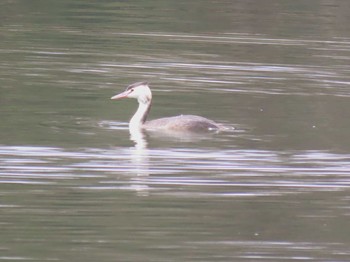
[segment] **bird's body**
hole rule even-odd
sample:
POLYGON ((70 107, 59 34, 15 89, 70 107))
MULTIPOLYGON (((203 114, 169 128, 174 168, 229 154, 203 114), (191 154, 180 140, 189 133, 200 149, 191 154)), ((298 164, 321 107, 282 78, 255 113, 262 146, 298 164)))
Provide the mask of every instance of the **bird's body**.
POLYGON ((129 85, 125 91, 119 94, 112 97, 111 99, 134 98, 138 100, 139 106, 136 112, 129 122, 129 129, 135 129, 162 130, 177 131, 181 132, 185 131, 192 132, 203 132, 213 130, 217 130, 221 129, 221 126, 213 121, 203 117, 194 115, 182 115, 157 119, 149 121, 145 121, 150 110, 152 102, 152 94, 147 82, 140 82, 129 85))
POLYGON ((215 122, 200 116, 192 115, 178 115, 180 116, 167 117, 148 121, 143 124, 146 129, 166 129, 176 131, 180 131, 185 130, 194 132, 199 131, 205 131, 214 130, 218 128, 217 124, 215 122))

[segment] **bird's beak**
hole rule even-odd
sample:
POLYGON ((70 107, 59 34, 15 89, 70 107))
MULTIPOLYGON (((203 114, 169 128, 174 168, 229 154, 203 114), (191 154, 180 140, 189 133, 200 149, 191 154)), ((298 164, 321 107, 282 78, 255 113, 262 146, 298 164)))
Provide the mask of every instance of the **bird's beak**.
POLYGON ((130 90, 126 90, 128 91, 125 91, 110 98, 113 100, 115 100, 127 97, 130 93, 130 90))

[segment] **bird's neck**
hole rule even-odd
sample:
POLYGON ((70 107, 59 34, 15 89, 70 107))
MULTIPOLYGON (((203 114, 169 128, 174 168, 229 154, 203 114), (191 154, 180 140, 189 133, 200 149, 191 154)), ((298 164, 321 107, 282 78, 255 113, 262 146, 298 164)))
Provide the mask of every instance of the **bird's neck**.
POLYGON ((132 129, 137 128, 141 128, 142 126, 146 121, 147 116, 151 107, 151 100, 146 100, 148 101, 139 101, 139 105, 137 110, 136 112, 131 119, 129 123, 129 128, 132 129))

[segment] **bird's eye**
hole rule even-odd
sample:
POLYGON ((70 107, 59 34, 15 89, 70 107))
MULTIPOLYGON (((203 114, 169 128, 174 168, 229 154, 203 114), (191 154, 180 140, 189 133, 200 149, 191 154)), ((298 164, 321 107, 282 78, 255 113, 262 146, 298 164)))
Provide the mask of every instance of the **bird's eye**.
POLYGON ((131 90, 130 88, 130 92, 133 92, 134 91, 133 87, 131 90))

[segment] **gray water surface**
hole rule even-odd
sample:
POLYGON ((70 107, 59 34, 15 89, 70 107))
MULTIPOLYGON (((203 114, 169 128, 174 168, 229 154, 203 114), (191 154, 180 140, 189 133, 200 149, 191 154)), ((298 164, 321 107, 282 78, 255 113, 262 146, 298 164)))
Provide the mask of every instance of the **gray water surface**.
POLYGON ((5 1, 0 4, 0 120, 0 261, 333 261, 350 261, 349 203, 350 176, 349 71, 350 47, 349 22, 350 4, 336 1, 159 1, 134 2, 113 1, 5 1), (225 132, 196 135, 147 133, 129 134, 128 121, 136 109, 138 103, 132 100, 110 101, 110 97, 136 81, 150 81, 154 101, 149 119, 180 114, 195 114, 210 118, 231 128, 225 132))

